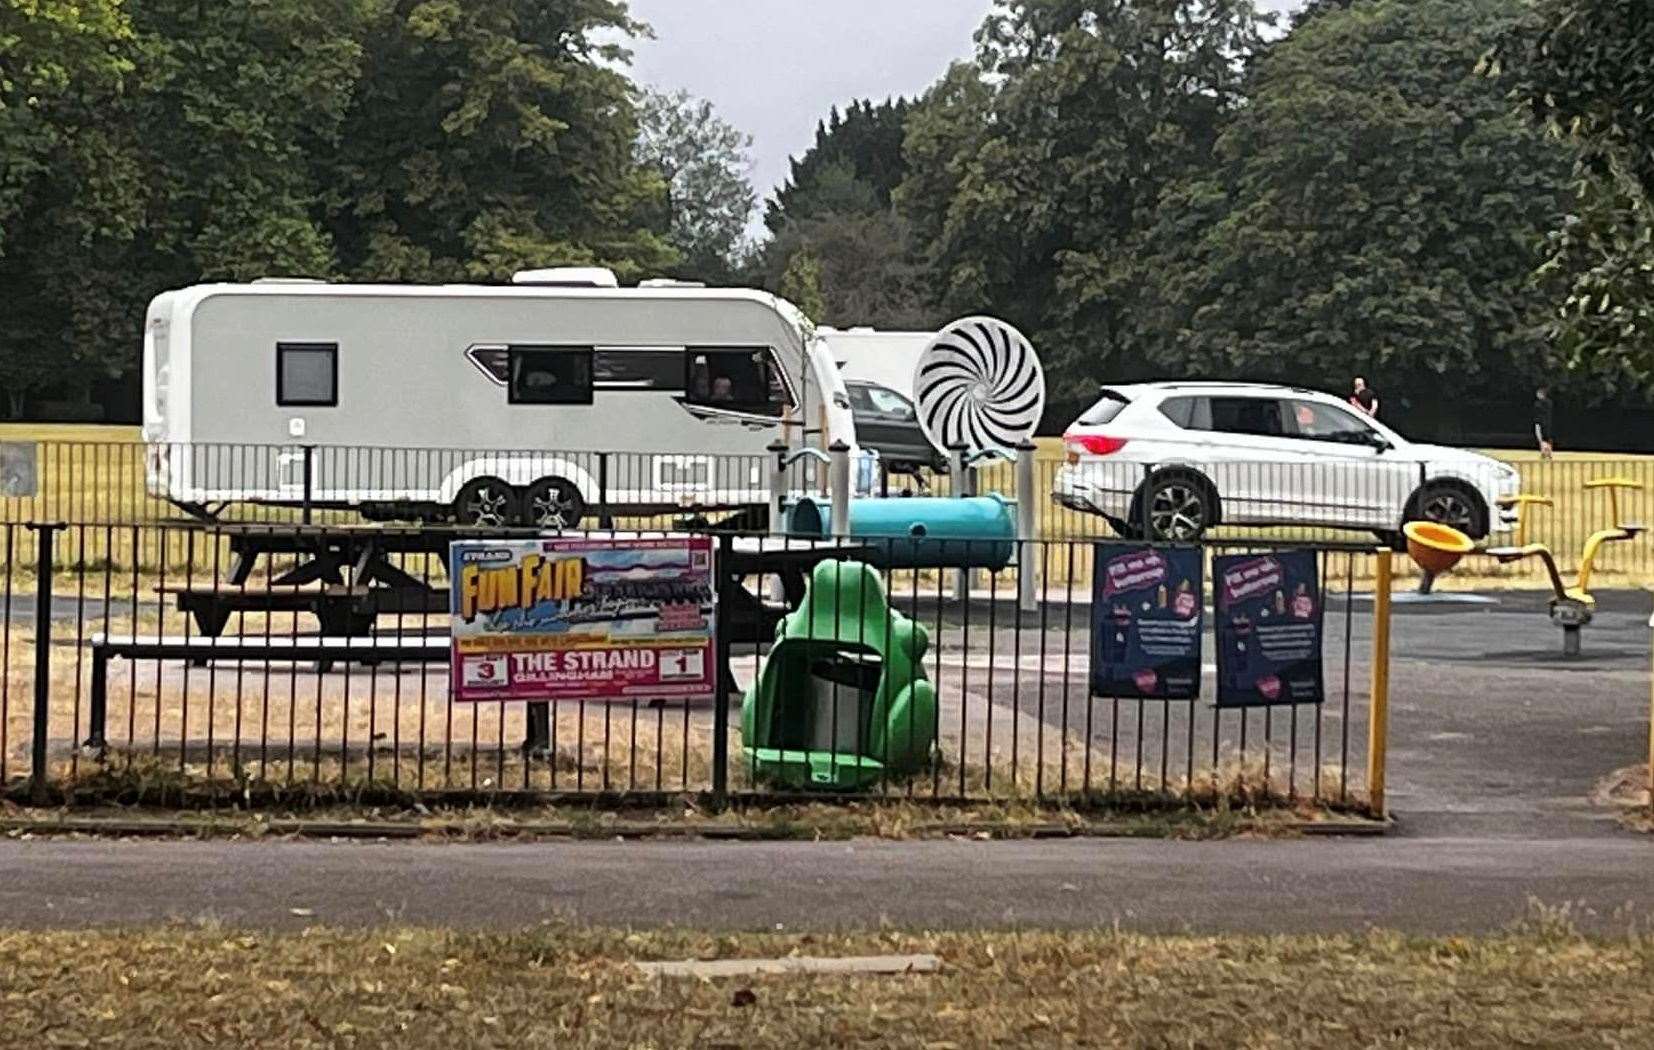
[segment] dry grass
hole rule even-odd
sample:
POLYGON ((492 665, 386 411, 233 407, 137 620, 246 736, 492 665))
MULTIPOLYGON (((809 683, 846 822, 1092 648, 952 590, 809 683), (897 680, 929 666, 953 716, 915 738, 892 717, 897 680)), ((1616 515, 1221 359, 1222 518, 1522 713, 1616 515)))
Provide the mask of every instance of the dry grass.
POLYGON ((132 836, 183 838, 348 837, 370 839, 391 837, 447 841, 637 838, 659 836, 823 841, 874 838, 899 841, 956 837, 1008 839, 1061 836, 1197 839, 1297 836, 1307 825, 1348 824, 1350 819, 1306 803, 1290 806, 1191 805, 1178 808, 1096 810, 1033 801, 954 804, 899 799, 781 803, 736 795, 722 808, 703 796, 683 795, 645 804, 606 800, 461 805, 384 803, 246 806, 240 798, 213 807, 121 806, 109 804, 55 808, 10 806, 0 811, 0 821, 9 835, 132 836))
POLYGON ((1585 939, 1551 917, 1485 938, 1410 938, 1386 932, 1336 937, 1152 937, 1113 932, 780 934, 636 933, 552 925, 506 935, 399 929, 359 932, 252 933, 209 927, 0 934, 0 994, 9 1046, 213 1046, 450 1048, 548 1046, 755 1047, 848 1046, 974 1047, 985 1046, 1205 1047, 1416 1046, 1463 1048, 1641 1046, 1654 1024, 1654 944, 1636 937, 1612 941, 1585 939), (908 976, 785 976, 707 980, 647 978, 630 964, 635 960, 893 954, 932 953, 943 961, 940 973, 908 976))

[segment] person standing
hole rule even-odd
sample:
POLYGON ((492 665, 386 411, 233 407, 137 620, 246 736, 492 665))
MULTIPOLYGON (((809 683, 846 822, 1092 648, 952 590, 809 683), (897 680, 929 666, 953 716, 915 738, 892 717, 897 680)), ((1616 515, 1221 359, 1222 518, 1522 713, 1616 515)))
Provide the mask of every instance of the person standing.
POLYGON ((1379 409, 1379 401, 1376 392, 1368 386, 1363 376, 1356 376, 1353 381, 1353 392, 1348 401, 1370 417, 1377 417, 1379 409))
POLYGON ((1533 412, 1533 427, 1541 458, 1547 461, 1553 457, 1554 447, 1554 402, 1548 397, 1548 388, 1541 386, 1536 391, 1533 412))

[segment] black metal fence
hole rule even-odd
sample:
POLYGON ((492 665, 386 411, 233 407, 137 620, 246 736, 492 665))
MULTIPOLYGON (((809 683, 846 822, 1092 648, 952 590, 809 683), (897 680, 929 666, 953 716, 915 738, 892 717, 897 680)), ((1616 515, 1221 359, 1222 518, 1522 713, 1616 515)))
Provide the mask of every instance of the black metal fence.
MULTIPOLYGON (((49 791, 193 790, 226 798, 309 790, 359 797, 366 794, 789 797, 830 783, 844 794, 939 800, 1050 799, 1077 803, 1273 796, 1355 806, 1361 801, 1371 604, 1359 601, 1360 551, 1317 547, 1326 632, 1326 700, 1321 704, 1236 710, 1197 701, 1093 699, 1089 683, 1092 544, 1074 539, 956 547, 950 557, 1002 569, 905 568, 899 541, 782 542, 779 549, 809 556, 754 562, 720 582, 719 656, 729 687, 713 702, 456 703, 449 689, 446 548, 454 538, 523 534, 433 527, 307 527, 270 524, 100 524, 0 524, 4 680, 0 680, 0 783, 49 791), (830 714, 804 733, 755 723, 748 695, 768 658, 784 615, 821 616, 827 607, 802 602, 810 563, 824 563, 856 584, 834 600, 862 602, 875 587, 899 616, 867 616, 832 635, 849 668, 820 700, 830 714), (889 663, 894 694, 923 680, 934 698, 873 739, 855 666, 871 650, 889 663), (926 639, 905 665, 883 636, 903 622, 918 625, 926 639), (1039 568, 1033 604, 1019 602, 1016 566, 1025 555, 1039 568), (846 775, 835 757, 811 767, 810 753, 869 755, 846 775), (858 566, 884 565, 875 578, 858 566)), ((724 566, 740 544, 774 552, 777 541, 722 533, 724 566)), ((1205 553, 1276 550, 1278 544, 1207 546, 1205 553)))

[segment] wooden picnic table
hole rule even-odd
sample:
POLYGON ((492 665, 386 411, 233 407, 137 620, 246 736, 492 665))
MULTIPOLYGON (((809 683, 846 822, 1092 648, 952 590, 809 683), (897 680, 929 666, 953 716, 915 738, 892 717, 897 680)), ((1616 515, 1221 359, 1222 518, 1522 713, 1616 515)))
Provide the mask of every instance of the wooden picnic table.
MULTIPOLYGON (((448 588, 417 577, 391 560, 398 555, 420 554, 445 558, 453 541, 538 538, 546 534, 529 530, 252 524, 214 525, 212 533, 227 537, 234 559, 227 579, 163 588, 206 636, 219 636, 236 612, 304 612, 316 615, 325 634, 366 634, 381 614, 437 615, 449 608, 448 588), (301 560, 260 585, 249 582, 258 561, 293 555, 301 560)), ((780 617, 803 601, 807 573, 820 561, 866 556, 870 549, 866 544, 775 537, 735 536, 721 550, 716 585, 724 601, 719 623, 733 641, 764 643, 770 640, 780 617), (773 602, 743 585, 746 579, 778 577, 784 602, 773 602)), ((619 539, 664 535, 656 532, 599 533, 619 539)))

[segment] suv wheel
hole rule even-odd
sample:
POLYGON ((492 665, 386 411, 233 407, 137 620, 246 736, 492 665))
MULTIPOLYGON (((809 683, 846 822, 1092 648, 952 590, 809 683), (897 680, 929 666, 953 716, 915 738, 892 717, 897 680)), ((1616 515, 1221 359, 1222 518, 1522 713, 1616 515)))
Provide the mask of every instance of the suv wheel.
POLYGON ((1187 474, 1178 473, 1161 476, 1151 481, 1146 494, 1146 511, 1140 502, 1133 516, 1135 522, 1146 522, 1152 539, 1178 542, 1197 542, 1217 520, 1215 497, 1209 485, 1203 479, 1187 474))
POLYGON ((1422 488, 1412 503, 1407 521, 1420 520, 1433 522, 1454 528, 1475 540, 1485 538, 1489 532, 1487 512, 1479 497, 1461 485, 1447 482, 1429 484, 1422 488))

